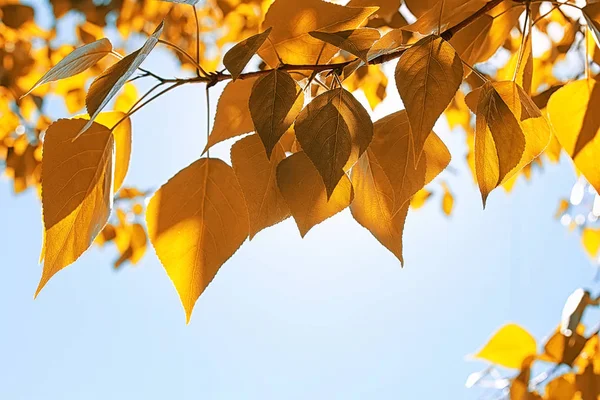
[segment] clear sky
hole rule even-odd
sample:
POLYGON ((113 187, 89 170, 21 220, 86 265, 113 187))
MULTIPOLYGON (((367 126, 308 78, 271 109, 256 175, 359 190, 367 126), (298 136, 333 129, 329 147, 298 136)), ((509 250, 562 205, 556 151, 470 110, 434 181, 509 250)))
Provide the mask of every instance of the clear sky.
MULTIPOLYGON (((405 268, 345 211, 315 228, 302 240, 291 219, 258 234, 227 262, 197 304, 188 327, 177 294, 151 248, 140 265, 115 272, 110 264, 117 255, 113 248, 91 248, 80 260, 54 277, 34 302, 33 295, 41 273, 38 259, 41 242, 40 204, 33 190, 15 198, 6 179, 0 180, 0 247, 2 274, 0 285, 0 399, 14 400, 199 399, 475 399, 480 392, 463 388, 466 377, 485 364, 465 360, 466 355, 476 350, 500 325, 514 320, 540 339, 557 326, 564 300, 578 286, 597 288, 593 278, 596 272, 581 248, 578 237, 552 218, 559 198, 568 194, 576 177, 569 159, 535 174, 532 182, 519 181, 512 195, 499 190, 491 195, 485 212, 464 160, 464 135, 446 130, 442 122, 437 130, 451 150, 457 175, 443 174, 457 198, 452 218, 443 217, 436 197, 422 209, 409 214, 404 236, 405 268)), ((155 188, 200 156, 205 143, 204 88, 200 85, 181 88, 135 115, 132 162, 126 185, 155 188)), ((145 66, 173 74, 173 61, 162 54, 153 55, 145 66)), ((391 81, 390 96, 376 114, 380 116, 402 107, 391 81)), ((228 159, 229 142, 210 154, 228 159)))

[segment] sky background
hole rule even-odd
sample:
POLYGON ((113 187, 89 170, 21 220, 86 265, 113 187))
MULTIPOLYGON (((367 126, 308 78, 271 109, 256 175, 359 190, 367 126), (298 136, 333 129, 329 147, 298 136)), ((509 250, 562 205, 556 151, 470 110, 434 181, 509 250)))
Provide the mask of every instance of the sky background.
MULTIPOLYGON (((486 364, 467 360, 499 326, 511 321, 523 325, 540 341, 557 326, 564 301, 574 289, 584 286, 596 291, 595 270, 583 250, 578 237, 552 218, 559 199, 568 195, 576 178, 571 163, 565 156, 559 165, 547 165, 543 172, 535 171, 532 183, 520 179, 510 196, 500 189, 491 194, 485 212, 464 158, 466 149, 462 132, 449 132, 442 120, 436 130, 451 150, 456 174, 443 173, 455 196, 455 210, 449 219, 441 213, 439 197, 432 198, 424 208, 409 213, 404 236, 405 268, 345 211, 313 229, 302 241, 292 218, 260 233, 226 263, 196 305, 190 325, 185 326, 185 317, 177 294, 151 247, 140 264, 114 272, 111 263, 117 256, 115 249, 94 247, 52 279, 34 302, 33 294, 40 277, 41 217, 39 201, 34 191, 15 197, 7 179, 0 180, 0 253, 3 272, 0 287, 0 399, 14 400, 177 399, 477 399, 482 392, 463 387, 468 375, 483 368, 486 364)), ((204 86, 181 87, 133 116, 134 139, 131 166, 125 184, 143 188, 156 188, 199 157, 205 144, 204 86)), ((167 75, 178 73, 173 58, 158 50, 144 66, 167 75)), ((386 101, 375 113, 375 119, 402 107, 391 80, 386 101)), ((217 146, 210 154, 228 160, 229 142, 217 146)), ((221 86, 212 94, 214 106, 221 86)))

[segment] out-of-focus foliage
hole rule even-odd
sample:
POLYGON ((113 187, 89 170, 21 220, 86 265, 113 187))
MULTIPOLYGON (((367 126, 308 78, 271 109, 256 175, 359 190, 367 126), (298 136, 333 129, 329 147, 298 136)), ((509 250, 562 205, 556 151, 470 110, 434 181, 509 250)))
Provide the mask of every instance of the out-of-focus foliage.
POLYGON ((474 357, 491 364, 483 370, 472 374, 467 378, 466 387, 479 387, 485 390, 496 392, 495 397, 513 400, 578 400, 597 399, 600 394, 600 352, 599 338, 600 324, 591 330, 586 329, 582 322, 586 308, 599 306, 600 298, 593 298, 588 290, 577 289, 568 298, 563 309, 562 320, 558 328, 543 340, 543 344, 538 345, 534 337, 518 324, 507 324, 497 331, 474 357))
MULTIPOLYGON (((583 247, 595 259, 600 251, 600 201, 595 193, 600 187, 600 124, 596 110, 600 105, 597 75, 600 70, 600 5, 595 1, 457 0, 404 1, 400 0, 201 0, 110 0, 105 2, 57 0, 35 6, 7 0, 0 2, 0 159, 16 193, 33 186, 41 196, 44 223, 43 276, 38 291, 56 273, 75 261, 91 244, 115 243, 119 255, 114 266, 138 263, 150 241, 179 293, 188 321, 197 298, 245 239, 291 216, 303 236, 329 217, 349 207, 354 218, 403 263, 402 239, 406 215, 434 200, 444 215, 450 216, 461 196, 450 187, 459 163, 467 163, 485 204, 500 186, 509 193, 521 179, 531 180, 537 171, 567 155, 581 175, 579 183, 594 201, 562 201, 556 217, 581 231, 583 247), (205 84, 207 89, 225 83, 202 156, 156 190, 121 188, 126 178, 132 144, 133 114, 163 94, 185 84, 205 84), (180 77, 164 77, 144 67, 144 59, 159 46, 181 62, 180 77), (465 141, 466 159, 458 152, 451 163, 450 150, 432 128, 441 121, 465 141), (232 145, 231 165, 210 157, 210 148, 226 140, 255 132, 232 145), (373 123, 371 116, 395 85, 404 106, 391 104, 386 116, 373 123), (140 79, 156 82, 149 91, 139 94, 135 82, 140 79), (85 111, 89 116, 64 118, 85 111), (397 59, 395 70, 384 65, 397 59)), ((515 387, 528 384, 531 342, 525 352, 497 355, 495 344, 479 354, 502 365, 522 368, 515 387)))

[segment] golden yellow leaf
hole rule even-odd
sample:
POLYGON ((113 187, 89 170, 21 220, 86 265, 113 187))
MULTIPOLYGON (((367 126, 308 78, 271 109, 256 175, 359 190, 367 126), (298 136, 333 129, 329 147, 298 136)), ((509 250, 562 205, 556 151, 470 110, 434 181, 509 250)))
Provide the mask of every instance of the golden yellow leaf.
POLYGON ((253 86, 249 101, 249 109, 255 129, 263 144, 268 157, 271 157, 271 152, 282 136, 292 124, 302 109, 304 102, 304 93, 291 76, 286 71, 274 70, 258 79, 253 86))
POLYGON ((576 375, 575 380, 577 389, 581 394, 581 400, 597 400, 600 395, 600 374, 596 373, 593 363, 589 363, 585 368, 585 369, 576 375))
POLYGON ((600 193, 600 169, 597 164, 600 157, 600 120, 596 111, 600 105, 600 84, 593 80, 579 80, 568 84, 555 92, 550 98, 547 109, 550 120, 557 138, 563 148, 574 161, 576 166, 595 189, 600 193))
POLYGON ((358 57, 366 63, 368 60, 368 55, 369 51, 375 42, 380 39, 380 34, 377 29, 367 28, 358 28, 358 29, 335 32, 331 33, 318 31, 309 32, 310 36, 333 45, 358 57))
MULTIPOLYGON (((121 188, 128 171, 130 160, 132 140, 131 121, 129 117, 122 120, 126 114, 118 111, 105 112, 98 115, 95 121, 111 130, 113 134, 115 145, 113 189, 114 194, 121 188), (113 128, 118 122, 119 124, 113 131, 113 128)), ((79 115, 74 118, 89 120, 89 115, 79 115)))
POLYGON ((37 82, 24 96, 30 93, 38 87, 46 83, 70 77, 78 74, 86 70, 94 65, 112 51, 112 44, 108 39, 104 38, 89 44, 84 45, 74 50, 43 75, 37 82))
POLYGON ((258 78, 252 78, 250 79, 243 79, 230 82, 226 85, 218 101, 213 127, 204 151, 205 152, 214 145, 225 140, 247 133, 254 131, 254 127, 251 114, 249 108, 249 99, 251 95, 253 86, 258 78))
POLYGON ((277 180, 280 191, 287 203, 302 236, 306 235, 311 228, 348 207, 352 201, 354 194, 351 182, 345 174, 331 195, 328 196, 321 177, 308 157, 304 152, 298 152, 281 161, 277 169, 277 180))
POLYGON ((579 332, 573 332, 570 337, 565 336, 558 328, 554 333, 547 341, 544 346, 544 351, 538 358, 543 361, 572 366, 586 345, 587 339, 579 332))
POLYGON ((410 207, 413 209, 418 209, 424 206, 428 199, 431 197, 432 193, 428 190, 424 188, 420 190, 411 198, 410 203, 410 207))
POLYGON ((328 91, 315 98, 299 115, 295 123, 296 136, 304 151, 316 167, 324 182, 328 196, 331 196, 336 186, 347 170, 351 168, 370 144, 373 134, 373 124, 366 110, 349 92, 342 88, 337 88, 328 91))
POLYGON ((289 209, 277 186, 277 166, 286 157, 281 145, 275 144, 271 157, 267 157, 264 147, 258 135, 254 134, 241 139, 231 147, 231 157, 232 165, 245 198, 249 216, 250 240, 260 231, 285 219, 290 215, 289 209))
POLYGON ((126 83, 123 88, 123 91, 116 97, 114 107, 114 111, 128 112, 136 102, 139 98, 138 93, 136 86, 132 83, 126 83))
POLYGON ((582 242, 585 249, 590 257, 595 258, 597 257, 600 249, 600 229, 585 227, 582 232, 582 242))
POLYGON ((582 13, 586 21, 588 27, 597 46, 600 47, 600 3, 594 3, 587 4, 582 10, 582 13))
POLYGON ((223 56, 223 64, 231 74, 234 80, 236 80, 242 72, 245 67, 250 60, 267 39, 272 29, 271 26, 263 32, 252 36, 235 45, 223 56))
POLYGON ((422 39, 409 49, 401 56, 396 68, 395 77, 398 90, 406 108, 411 128, 411 140, 416 162, 420 157, 424 144, 436 121, 446 108, 458 90, 463 77, 463 69, 461 59, 451 45, 439 37, 431 35, 422 39))
POLYGON ((353 7, 379 7, 375 14, 380 17, 388 20, 394 16, 398 11, 401 5, 402 0, 350 0, 346 6, 353 7))
POLYGON ((572 373, 568 373, 557 377, 548 382, 545 388, 546 395, 545 398, 547 400, 571 400, 575 395, 577 391, 575 383, 575 375, 572 373))
POLYGON ((454 198, 447 185, 445 183, 443 184, 442 185, 443 189, 442 206, 442 210, 446 216, 450 216, 452 212, 454 205, 454 198))
POLYGON ((97 123, 92 123, 89 132, 76 140, 73 140, 87 121, 82 119, 61 119, 51 125, 47 131, 43 145, 42 175, 41 179, 43 215, 45 234, 43 274, 36 292, 36 296, 53 275, 78 259, 81 255, 93 242, 106 223, 112 206, 113 184, 112 170, 113 166, 114 139, 110 130, 104 126, 97 123))
POLYGON ((511 0, 505 0, 488 13, 493 19, 493 24, 485 38, 485 40, 481 46, 481 52, 478 58, 480 62, 487 60, 502 46, 519 20, 520 15, 523 13, 524 5, 517 5, 511 0))
POLYGON ((505 182, 531 162, 543 152, 551 138, 551 129, 541 112, 522 88, 513 82, 504 81, 491 83, 487 82, 481 87, 470 93, 465 99, 469 107, 477 114, 475 140, 475 166, 477 178, 485 207, 487 197, 492 190, 505 182))
POLYGON ((116 234, 117 240, 115 241, 119 250, 120 254, 119 258, 114 263, 114 268, 118 268, 127 261, 134 265, 138 263, 143 257, 146 251, 147 241, 146 233, 142 225, 138 223, 132 224, 125 224, 118 227, 116 234))
POLYGON ((407 32, 401 29, 394 29, 388 32, 377 41, 373 45, 369 51, 367 57, 368 60, 372 60, 377 57, 391 52, 397 50, 402 47, 406 44, 407 40, 406 41, 407 32))
POLYGON ((186 321, 189 322, 195 302, 212 280, 220 268, 235 252, 248 236, 248 215, 243 194, 232 168, 219 159, 211 158, 202 158, 180 171, 159 189, 152 198, 147 206, 146 219, 149 238, 155 249, 157 255, 174 285, 179 295, 186 313, 186 321))
POLYGON ((441 0, 405 0, 404 2, 412 14, 417 17, 421 16, 437 4, 441 0))
POLYGON ((439 34, 470 16, 483 7, 489 0, 439 0, 419 16, 416 22, 402 29, 414 32, 418 32, 424 35, 427 35, 435 32, 439 34))
MULTIPOLYGON (((472 67, 477 63, 481 61, 480 56, 484 50, 483 45, 494 21, 492 17, 486 14, 484 14, 473 22, 453 35, 449 42, 459 55, 464 62, 472 67)), ((464 68, 464 74, 465 76, 471 73, 471 69, 467 68, 464 68)))
POLYGON ((536 354, 536 342, 533 336, 520 326, 511 323, 504 326, 497 331, 486 344, 474 357, 484 360, 496 365, 508 368, 519 369, 527 358, 536 354))
POLYGON ((359 28, 370 15, 377 11, 378 7, 346 7, 319 0, 290 1, 286 0, 275 0, 266 14, 262 25, 262 29, 273 28, 270 37, 272 43, 264 43, 258 53, 268 64, 274 67, 278 64, 277 52, 285 64, 309 64, 326 63, 337 51, 336 47, 323 42, 310 36, 309 32, 319 30, 327 32, 335 32, 359 28))
POLYGON ((120 90, 131 76, 143 62, 156 45, 163 30, 164 23, 162 21, 150 37, 149 36, 141 48, 120 60, 101 74, 94 80, 89 89, 86 98, 86 105, 90 120, 82 129, 82 133, 88 128, 102 110, 108 103, 120 90))

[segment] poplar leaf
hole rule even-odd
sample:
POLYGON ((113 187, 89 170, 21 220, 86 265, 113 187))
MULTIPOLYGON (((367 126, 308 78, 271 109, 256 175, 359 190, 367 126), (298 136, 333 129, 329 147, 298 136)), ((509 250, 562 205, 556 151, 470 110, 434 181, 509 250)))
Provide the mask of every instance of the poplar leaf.
POLYGON ((483 7, 489 0, 439 0, 424 11, 419 17, 416 22, 408 26, 402 28, 402 29, 427 35, 434 32, 439 33, 443 32, 449 28, 456 25, 483 7))
POLYGON ((450 154, 441 140, 432 132, 425 144, 424 156, 415 164, 409 141, 410 129, 405 109, 375 121, 373 140, 367 151, 352 170, 352 183, 355 189, 355 198, 351 206, 352 216, 403 263, 402 250, 402 233, 411 198, 444 169, 450 163, 450 154))
MULTIPOLYGON (((459 55, 462 60, 468 65, 473 66, 479 62, 485 61, 481 59, 481 55, 484 49, 483 45, 489 32, 492 27, 494 20, 491 16, 484 14, 473 22, 453 35, 449 42, 459 55)), ((469 68, 464 68, 464 76, 470 75, 471 71, 469 68)))
POLYGON ((582 9, 582 13, 586 21, 588 27, 597 46, 600 48, 600 3, 591 3, 593 4, 588 4, 582 9))
POLYGON ((271 26, 263 32, 252 36, 235 45, 223 56, 223 63, 232 76, 233 80, 236 80, 243 71, 247 64, 254 55, 267 39, 272 29, 271 26))
POLYGON ((286 71, 274 70, 258 79, 253 86, 249 101, 249 108, 255 129, 263 143, 268 157, 271 157, 271 152, 281 137, 292 124, 302 109, 304 102, 304 93, 294 80, 286 71))
POLYGON ((368 52, 367 59, 372 60, 380 56, 397 50, 406 44, 406 32, 401 29, 393 29, 388 32, 373 44, 373 45, 368 52))
POLYGON ((308 33, 313 37, 325 42, 329 43, 358 57, 366 63, 368 60, 368 52, 375 42, 380 39, 380 34, 377 29, 367 28, 361 28, 353 30, 349 30, 331 33, 318 31, 308 33))
POLYGON ((206 152, 209 148, 218 143, 223 141, 255 130, 252 119, 249 107, 249 98, 252 93, 252 89, 258 78, 249 78, 229 82, 225 87, 218 101, 213 127, 207 143, 203 152, 206 152))
POLYGON ((465 99, 468 106, 477 114, 475 138, 475 170, 484 205, 491 190, 505 182, 531 162, 544 151, 551 138, 551 129, 541 112, 522 88, 513 82, 503 81, 504 82, 485 83, 482 87, 468 94, 465 99))
POLYGON ((428 10, 435 6, 440 0, 404 0, 404 2, 410 11, 414 16, 419 17, 423 15, 428 10))
POLYGON ((432 35, 421 39, 401 56, 396 68, 395 75, 397 87, 406 109, 410 123, 412 147, 418 161, 422 152, 424 144, 436 121, 447 107, 456 93, 462 81, 463 75, 463 68, 460 58, 452 46, 440 37, 432 35))
POLYGON ((22 96, 26 96, 40 86, 47 83, 76 75, 88 69, 96 64, 103 58, 112 51, 112 44, 108 39, 104 38, 75 49, 42 76, 29 91, 22 96))
POLYGON ((89 89, 86 98, 86 107, 91 119, 83 128, 80 134, 86 131, 101 111, 125 84, 130 77, 143 62, 156 45, 163 30, 164 22, 161 22, 152 35, 148 37, 143 46, 138 50, 132 53, 120 60, 105 71, 94 80, 89 89))
POLYGON ((353 7, 362 7, 369 6, 378 7, 380 8, 376 11, 376 15, 386 20, 388 20, 392 18, 394 14, 397 14, 400 7, 402 3, 402 0, 350 0, 346 6, 353 7))
POLYGON ((202 158, 180 171, 159 189, 151 199, 147 207, 146 218, 149 238, 155 249, 157 255, 178 292, 186 314, 186 321, 189 322, 195 302, 213 279, 221 266, 232 256, 248 236, 248 215, 243 194, 232 168, 219 159, 210 159, 202 158))
POLYGON ((313 163, 321 176, 327 191, 327 195, 331 196, 337 184, 368 147, 373 135, 373 125, 368 113, 364 108, 349 92, 342 88, 338 88, 326 92, 316 97, 300 114, 295 123, 296 136, 303 150, 313 163))
POLYGON ((355 29, 361 26, 371 14, 377 11, 379 7, 347 7, 320 0, 305 0, 301 1, 275 0, 266 14, 262 25, 262 29, 273 28, 270 37, 272 43, 264 43, 258 52, 262 59, 274 68, 278 63, 277 52, 285 64, 311 64, 326 63, 338 51, 335 47, 310 36, 309 32, 318 30, 328 32, 334 32, 355 29), (289 23, 280 23, 287 20, 289 23))
POLYGON ((199 0, 160 0, 166 2, 178 4, 195 5, 197 4, 199 0))
POLYGON ((488 13, 493 19, 492 26, 485 38, 485 40, 481 46, 481 52, 478 58, 480 62, 487 60, 494 55, 499 48, 504 44, 509 37, 510 33, 517 23, 524 9, 524 5, 515 4, 512 0, 505 0, 495 7, 488 13))
POLYGON ((36 292, 36 296, 53 275, 78 259, 90 246, 107 221, 112 207, 113 191, 113 176, 114 140, 111 131, 106 127, 97 123, 92 123, 88 134, 76 140, 73 140, 87 121, 82 119, 60 119, 48 128, 43 145, 42 174, 41 178, 44 231, 44 262, 42 276, 36 292))
POLYGON ((271 157, 267 157, 264 147, 259 136, 255 134, 243 138, 234 144, 231 149, 231 157, 232 165, 245 198, 249 217, 250 239, 263 229, 276 224, 290 216, 289 208, 281 194, 277 185, 277 166, 286 157, 281 144, 275 144, 274 150, 271 157))
POLYGON ((313 164, 304 152, 298 152, 281 161, 277 169, 277 182, 280 190, 287 204, 303 238, 311 228, 348 207, 352 201, 354 194, 351 182, 345 174, 331 195, 327 194, 324 184, 313 164))
POLYGON ((600 106, 600 84, 594 80, 579 80, 568 84, 558 90, 551 96, 547 106, 548 114, 558 140, 565 151, 573 160, 576 167, 580 170, 591 185, 600 193, 600 169, 597 164, 600 159, 600 117, 597 111, 600 106))
POLYGON ((447 216, 450 216, 452 212, 454 205, 454 198, 447 185, 443 183, 442 188, 443 186, 442 208, 443 213, 447 216))
POLYGON ((515 324, 507 324, 497 331, 489 340, 486 344, 474 357, 487 361, 495 365, 515 369, 519 369, 527 358, 535 355, 537 351, 537 346, 535 338, 523 328, 515 324))

